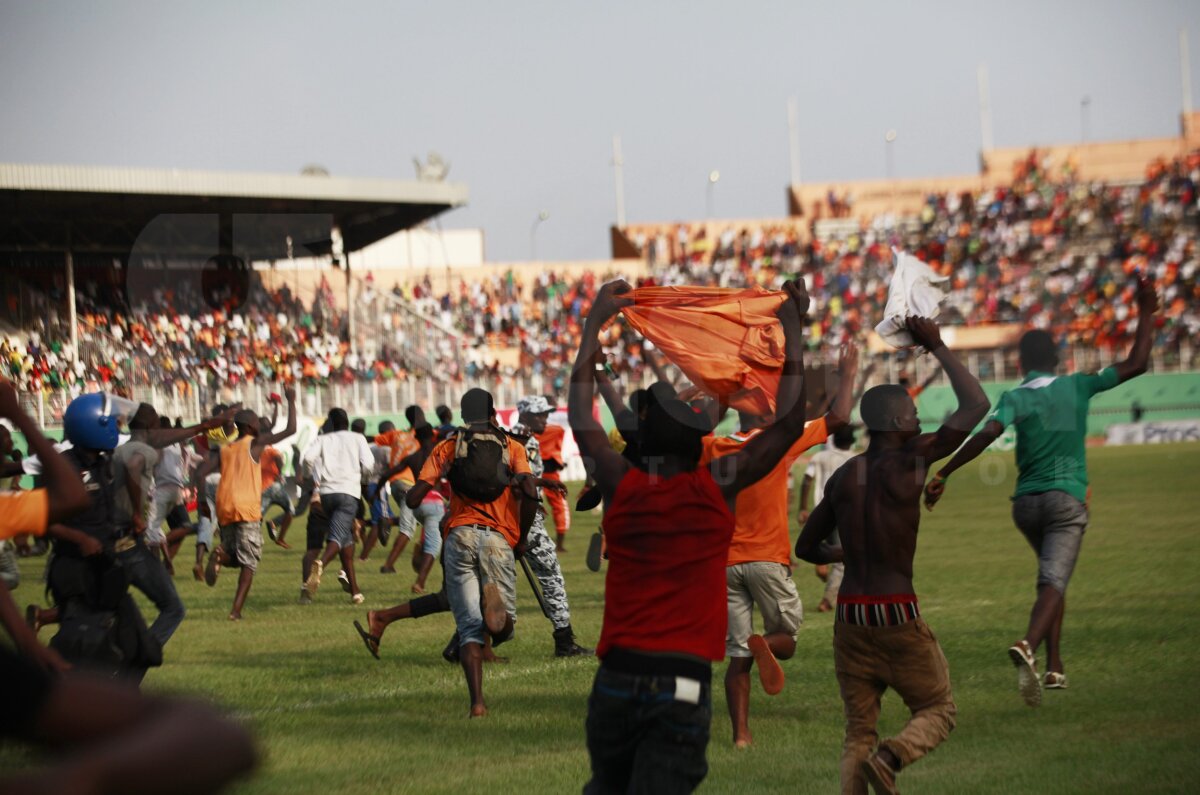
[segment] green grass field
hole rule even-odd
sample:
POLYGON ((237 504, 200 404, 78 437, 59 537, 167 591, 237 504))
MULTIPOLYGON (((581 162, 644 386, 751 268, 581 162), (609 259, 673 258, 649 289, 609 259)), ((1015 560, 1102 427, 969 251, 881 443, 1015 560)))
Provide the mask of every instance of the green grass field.
MULTIPOLYGON (((1008 517, 1014 467, 1011 454, 988 456, 955 476, 939 509, 924 517, 916 568, 922 610, 948 656, 959 712, 957 729, 943 746, 900 776, 903 792, 939 793, 1081 792, 1096 793, 1195 792, 1200 775, 1200 696, 1194 678, 1200 667, 1200 495, 1196 491, 1200 444, 1092 450, 1092 519, 1069 595, 1064 650, 1071 689, 1048 693, 1037 711, 1023 706, 1005 650, 1023 631, 1034 594, 1035 559, 1008 517)), ((262 767, 236 793, 293 793, 578 792, 589 775, 583 719, 595 659, 555 660, 549 626, 521 578, 517 638, 501 649, 512 660, 484 671, 491 716, 471 722, 461 670, 442 661, 439 652, 454 628, 450 614, 393 624, 384 639, 381 662, 370 658, 350 624, 366 612, 350 604, 330 575, 313 606, 297 605, 301 553, 268 546, 242 623, 226 621, 235 578, 226 576, 213 590, 193 580, 185 564, 176 579, 189 615, 167 648, 166 665, 148 674, 145 690, 198 695, 222 703, 252 726, 261 743, 262 767)), ((836 792, 843 719, 832 665, 831 616, 814 612, 822 585, 803 564, 794 575, 808 612, 781 696, 751 695, 754 748, 734 752, 717 666, 707 792, 836 792)), ((583 555, 598 517, 577 516, 563 563, 577 632, 584 644, 595 645, 602 620, 603 576, 586 570, 583 555)), ((379 551, 358 576, 370 607, 408 600, 412 570, 381 576, 379 551)), ((26 582, 14 594, 21 604, 39 597, 40 559, 22 561, 26 582)), ((886 737, 907 717, 898 698, 887 695, 881 730, 886 737)), ((0 756, 5 768, 25 759, 11 750, 0 756)), ((303 545, 302 519, 289 535, 303 545)), ((191 556, 190 540, 178 560, 191 556)))

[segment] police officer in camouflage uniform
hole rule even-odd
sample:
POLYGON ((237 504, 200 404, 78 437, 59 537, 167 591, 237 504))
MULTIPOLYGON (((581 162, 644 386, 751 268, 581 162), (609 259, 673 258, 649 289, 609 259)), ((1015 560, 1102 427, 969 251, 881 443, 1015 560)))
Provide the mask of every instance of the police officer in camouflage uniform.
MULTIPOLYGON (((594 651, 576 644, 571 624, 568 601, 563 578, 554 543, 546 532, 544 510, 540 508, 527 536, 527 549, 523 557, 539 583, 547 610, 554 629, 555 649, 556 656, 592 655, 594 651)), ((544 488, 566 489, 560 482, 543 479, 544 469, 537 434, 542 433, 552 408, 543 396, 528 396, 517 402, 518 422, 510 431, 511 435, 525 446, 532 475, 537 478, 539 499, 544 488)))

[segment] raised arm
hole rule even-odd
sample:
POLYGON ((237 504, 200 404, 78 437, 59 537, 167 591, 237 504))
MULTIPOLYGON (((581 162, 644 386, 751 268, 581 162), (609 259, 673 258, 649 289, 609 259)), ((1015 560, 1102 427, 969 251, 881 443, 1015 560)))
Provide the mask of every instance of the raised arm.
POLYGON ((859 358, 859 351, 857 345, 851 341, 843 345, 839 353, 838 369, 839 375, 839 383, 836 395, 826 415, 826 426, 830 434, 843 427, 849 423, 853 402, 853 386, 857 370, 859 358))
POLYGON ((23 434, 29 446, 29 452, 41 460, 48 506, 48 523, 60 522, 87 507, 89 500, 79 475, 70 462, 57 452, 53 444, 41 433, 34 420, 20 407, 15 388, 9 381, 0 378, 0 416, 11 421, 15 429, 23 434))
POLYGON ((738 453, 714 459, 711 464, 713 475, 730 505, 734 504, 737 493, 770 473, 804 431, 806 405, 806 390, 804 384, 803 343, 803 324, 810 303, 803 280, 797 279, 785 284, 787 299, 777 312, 785 333, 785 357, 777 398, 777 421, 743 446, 738 453))
POLYGON ((1139 277, 1136 297, 1139 314, 1134 343, 1127 358, 1113 365, 1121 383, 1147 372, 1152 344, 1154 324, 1153 316, 1159 307, 1158 297, 1153 283, 1145 277, 1139 277))
POLYGON ((625 408, 624 402, 609 378, 604 368, 605 356, 598 345, 593 361, 594 379, 599 391, 614 420, 625 408))
POLYGON ((629 465, 625 459, 613 451, 602 427, 593 414, 595 386, 594 359, 599 346, 598 335, 603 325, 624 307, 632 305, 633 299, 625 295, 632 289, 623 279, 604 284, 599 292, 588 315, 570 380, 568 408, 568 417, 574 436, 590 472, 606 497, 610 499, 629 465))
POLYGON ((943 458, 958 448, 988 411, 990 403, 978 381, 958 358, 943 344, 938 327, 935 322, 926 318, 908 317, 907 327, 916 342, 934 355, 947 374, 957 399, 957 408, 946 420, 936 433, 918 436, 912 442, 914 454, 924 459, 925 467, 943 458))
MULTIPOLYGON (((296 433, 297 423, 295 404, 295 389, 290 386, 285 390, 288 409, 287 423, 284 429, 279 432, 262 435, 256 440, 256 444, 260 449, 291 437, 296 433)), ((275 404, 275 411, 272 416, 271 427, 274 427, 279 404, 275 404)))
POLYGON ((155 428, 147 431, 146 438, 147 444, 156 449, 163 449, 172 445, 184 442, 196 435, 222 426, 231 419, 236 410, 231 408, 221 414, 207 419, 198 424, 181 428, 155 428))

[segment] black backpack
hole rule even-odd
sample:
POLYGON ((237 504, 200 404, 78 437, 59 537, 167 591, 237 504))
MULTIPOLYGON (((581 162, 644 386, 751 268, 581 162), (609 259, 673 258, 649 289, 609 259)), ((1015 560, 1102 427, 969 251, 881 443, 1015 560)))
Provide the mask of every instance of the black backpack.
POLYGON ((455 449, 454 458, 449 470, 448 479, 455 493, 479 502, 491 502, 499 498, 511 484, 512 474, 507 434, 495 428, 480 431, 464 428, 459 431, 454 439, 455 449))

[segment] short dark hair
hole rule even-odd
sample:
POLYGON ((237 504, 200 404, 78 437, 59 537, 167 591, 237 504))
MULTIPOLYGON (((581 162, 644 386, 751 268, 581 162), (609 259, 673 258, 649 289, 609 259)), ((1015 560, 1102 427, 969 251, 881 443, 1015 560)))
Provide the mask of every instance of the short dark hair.
POLYGON ((1036 329, 1027 332, 1021 337, 1018 347, 1021 367, 1026 372, 1035 370, 1039 371, 1052 372, 1058 367, 1059 361, 1057 346, 1053 337, 1047 331, 1036 329))
POLYGON ((154 415, 154 408, 149 404, 144 402, 139 404, 133 416, 129 419, 128 424, 130 430, 150 430, 153 426, 153 421, 149 418, 154 415))
POLYGON ((855 440, 855 428, 851 425, 845 425, 838 429, 832 436, 832 443, 835 448, 844 450, 850 448, 853 444, 855 440))
POLYGON ((490 393, 480 388, 472 388, 463 394, 460 403, 460 410, 463 422, 468 424, 478 422, 485 422, 490 419, 494 411, 493 397, 490 393))
POLYGON ((366 420, 361 418, 356 418, 351 425, 351 430, 357 433, 365 434, 366 428, 366 420))
POLYGON ((168 429, 172 427, 170 418, 165 416, 159 416, 159 427, 163 429, 168 429))
POLYGON ((215 405, 212 410, 212 416, 216 416, 226 411, 229 407, 225 404, 220 403, 215 405))
POLYGON ((378 434, 384 434, 389 432, 395 429, 394 423, 388 420, 386 420, 379 423, 378 430, 378 434))
POLYGON ((445 424, 449 424, 452 422, 453 416, 452 410, 445 404, 437 406, 436 411, 436 415, 441 422, 445 424))
POLYGON ((334 431, 344 431, 349 429, 349 420, 347 412, 341 408, 332 408, 328 414, 328 419, 331 426, 334 431))
POLYGON ((418 415, 423 413, 419 405, 413 404, 405 407, 404 414, 406 419, 410 426, 414 425, 415 420, 418 415))
POLYGON ((895 430, 893 421, 912 400, 904 388, 895 384, 883 384, 871 388, 863 395, 860 405, 860 413, 863 421, 871 432, 889 432, 895 430))

